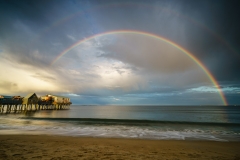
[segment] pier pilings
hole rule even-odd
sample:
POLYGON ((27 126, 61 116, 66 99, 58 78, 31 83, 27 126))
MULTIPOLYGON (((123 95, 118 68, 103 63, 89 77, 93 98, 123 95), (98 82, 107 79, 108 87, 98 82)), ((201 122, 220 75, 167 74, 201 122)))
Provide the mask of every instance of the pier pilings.
POLYGON ((30 111, 47 110, 65 110, 70 109, 70 105, 72 105, 69 103, 67 104, 0 104, 0 113, 17 113, 26 111, 30 111))

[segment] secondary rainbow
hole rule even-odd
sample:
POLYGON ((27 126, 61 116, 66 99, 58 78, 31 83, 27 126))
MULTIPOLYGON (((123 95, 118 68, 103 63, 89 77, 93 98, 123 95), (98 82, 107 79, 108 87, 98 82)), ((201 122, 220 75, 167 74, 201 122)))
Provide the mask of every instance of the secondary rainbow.
POLYGON ((217 81, 207 68, 204 66, 202 62, 195 57, 195 56, 185 49, 177 44, 163 37, 158 36, 151 33, 141 31, 133 30, 114 30, 116 31, 111 31, 97 34, 81 40, 75 43, 63 51, 52 61, 50 65, 52 65, 57 61, 64 55, 69 52, 69 51, 82 43, 97 37, 109 35, 116 34, 135 34, 147 36, 160 40, 161 40, 175 47, 180 50, 184 53, 196 63, 206 74, 210 80, 215 86, 216 87, 224 105, 228 105, 227 101, 217 81))
POLYGON ((102 10, 106 10, 109 8, 117 7, 115 8, 122 7, 126 7, 126 6, 138 8, 141 7, 148 9, 155 9, 156 7, 165 13, 172 14, 178 18, 178 17, 184 20, 186 20, 192 24, 203 30, 207 33, 214 37, 217 40, 228 48, 236 57, 240 58, 240 55, 239 55, 237 50, 231 46, 232 45, 225 40, 218 34, 205 25, 206 24, 201 23, 195 19, 194 19, 189 16, 182 14, 181 13, 166 7, 164 7, 157 5, 152 5, 148 3, 144 3, 135 1, 136 2, 111 2, 107 4, 98 5, 94 7, 90 7, 73 13, 69 15, 65 16, 58 20, 51 23, 51 25, 44 29, 38 34, 37 35, 32 42, 34 42, 42 36, 50 31, 56 27, 57 27, 65 23, 66 23, 77 16, 83 16, 86 12, 87 14, 90 13, 92 11, 102 10))

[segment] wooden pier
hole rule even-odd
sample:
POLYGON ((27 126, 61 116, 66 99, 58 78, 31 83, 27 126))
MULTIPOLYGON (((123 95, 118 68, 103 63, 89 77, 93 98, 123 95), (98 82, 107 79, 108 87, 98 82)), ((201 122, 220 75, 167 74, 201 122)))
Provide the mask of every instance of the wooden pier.
POLYGON ((15 96, 1 96, 0 99, 0 113, 19 113, 29 111, 48 110, 63 110, 70 109, 70 105, 72 104, 70 101, 70 99, 66 97, 49 95, 43 97, 38 98, 35 93, 31 94, 30 94, 25 97, 15 96))

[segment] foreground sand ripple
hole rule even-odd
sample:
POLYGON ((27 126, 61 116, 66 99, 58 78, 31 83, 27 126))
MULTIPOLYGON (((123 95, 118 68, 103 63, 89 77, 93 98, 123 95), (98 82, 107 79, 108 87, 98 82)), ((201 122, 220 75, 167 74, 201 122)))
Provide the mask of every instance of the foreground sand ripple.
POLYGON ((6 160, 11 159, 35 159, 58 160, 71 160, 81 159, 85 160, 98 159, 125 160, 125 159, 138 160, 154 159, 169 160, 195 159, 228 160, 240 160, 240 142, 225 142, 203 141, 183 141, 161 140, 151 140, 129 139, 98 138, 89 138, 71 137, 55 136, 33 135, 0 135, 0 159, 6 160))

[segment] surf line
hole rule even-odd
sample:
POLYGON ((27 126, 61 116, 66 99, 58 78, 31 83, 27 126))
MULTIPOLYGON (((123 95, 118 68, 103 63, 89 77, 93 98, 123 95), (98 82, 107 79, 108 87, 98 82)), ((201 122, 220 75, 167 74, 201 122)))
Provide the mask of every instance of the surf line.
POLYGON ((52 61, 50 65, 52 65, 57 62, 60 58, 71 50, 76 47, 82 43, 95 38, 108 35, 119 34, 134 34, 146 36, 154 38, 165 42, 178 49, 184 53, 191 59, 203 70, 210 80, 214 85, 217 89, 222 101, 224 105, 228 105, 226 98, 220 87, 220 86, 217 81, 207 68, 205 67, 203 63, 199 60, 191 53, 179 45, 163 37, 156 35, 152 33, 134 30, 113 30, 115 31, 110 31, 97 34, 81 40, 75 43, 64 50, 52 61))

